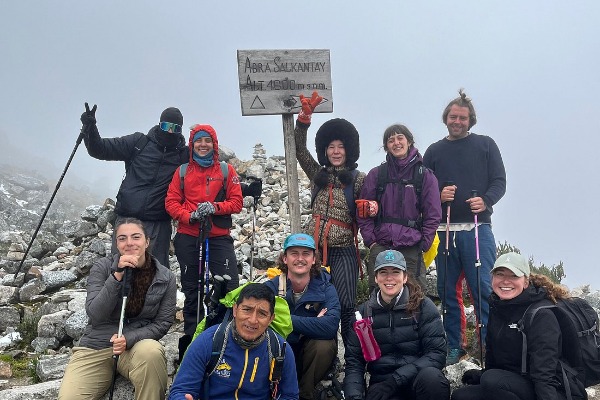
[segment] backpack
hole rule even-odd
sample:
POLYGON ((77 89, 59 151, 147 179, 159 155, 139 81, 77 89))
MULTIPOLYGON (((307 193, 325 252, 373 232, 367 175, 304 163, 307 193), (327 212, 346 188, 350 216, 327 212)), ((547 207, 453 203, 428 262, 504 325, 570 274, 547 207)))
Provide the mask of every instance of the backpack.
MULTIPOLYGON (((216 202, 224 201, 226 195, 228 175, 229 171, 227 162, 220 161, 221 171, 223 175, 223 185, 221 189, 217 194, 214 200, 216 202)), ((219 227, 228 229, 232 227, 232 220, 231 215, 212 215, 211 219, 213 223, 219 227)), ((185 177, 189 163, 186 162, 180 166, 179 170, 180 182, 180 188, 183 194, 184 189, 184 185, 185 177)))
POLYGON ((393 183, 403 185, 401 186, 413 185, 416 193, 418 202, 417 206, 420 211, 421 196, 423 184, 424 176, 426 168, 421 161, 418 161, 416 166, 413 172, 413 176, 411 180, 404 179, 388 178, 388 163, 386 162, 382 163, 378 168, 378 172, 376 192, 376 202, 380 205, 378 213, 375 219, 375 225, 378 226, 383 222, 403 225, 412 228, 421 230, 422 218, 420 217, 416 220, 408 220, 404 218, 384 217, 382 216, 383 210, 381 206, 381 199, 388 183, 393 183))
POLYGON ((526 374, 527 368, 527 339, 526 334, 536 313, 541 309, 549 309, 553 311, 558 321, 562 335, 563 360, 560 361, 567 398, 571 400, 571 391, 567 378, 566 371, 572 374, 587 387, 600 383, 600 343, 599 316, 586 300, 576 297, 571 298, 559 299, 555 305, 549 298, 529 305, 522 318, 517 323, 517 329, 522 333, 523 341, 521 369, 521 374, 526 374))
MULTIPOLYGON (((356 212, 356 206, 355 202, 354 189, 359 170, 354 169, 354 170, 349 171, 352 175, 352 184, 344 186, 343 190, 346 201, 350 215, 354 220, 356 212)), ((318 186, 314 185, 311 194, 311 209, 318 193, 322 188, 318 186)))
MULTIPOLYGON (((267 345, 269 352, 269 360, 270 370, 269 379, 270 383, 271 399, 276 399, 277 395, 278 385, 282 375, 284 361, 287 342, 280 343, 278 337, 269 326, 266 331, 268 335, 267 341, 267 345)), ((218 368, 218 364, 224 354, 226 346, 226 329, 233 316, 230 308, 229 308, 224 320, 220 324, 213 336, 211 357, 206 366, 203 382, 204 392, 203 400, 209 400, 207 382, 210 376, 218 368)))

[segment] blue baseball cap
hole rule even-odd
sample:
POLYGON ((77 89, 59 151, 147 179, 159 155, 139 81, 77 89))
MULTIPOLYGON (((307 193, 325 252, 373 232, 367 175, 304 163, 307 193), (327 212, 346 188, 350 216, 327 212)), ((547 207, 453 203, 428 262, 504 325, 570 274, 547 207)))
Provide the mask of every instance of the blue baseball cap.
POLYGON ((402 253, 398 251, 394 250, 385 250, 378 254, 375 261, 374 273, 385 267, 391 267, 406 271, 406 261, 402 253))
POLYGON ((284 251, 291 247, 304 247, 316 250, 316 246, 313 237, 302 233, 292 234, 287 237, 284 242, 284 251))

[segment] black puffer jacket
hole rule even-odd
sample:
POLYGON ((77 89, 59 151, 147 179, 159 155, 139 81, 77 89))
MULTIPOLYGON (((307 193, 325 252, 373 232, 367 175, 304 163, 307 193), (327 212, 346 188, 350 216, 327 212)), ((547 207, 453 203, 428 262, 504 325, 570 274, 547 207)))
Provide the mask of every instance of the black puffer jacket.
POLYGON ((140 132, 116 138, 101 138, 97 130, 91 129, 88 136, 83 139, 90 156, 98 159, 112 161, 125 161, 126 174, 121 184, 117 197, 117 202, 115 211, 119 216, 134 217, 144 221, 170 220, 169 216, 165 209, 165 199, 168 186, 178 166, 188 161, 189 156, 188 149, 183 135, 164 133, 156 124, 146 136, 140 132))
MULTIPOLYGON (((493 292, 490 298, 490 310, 486 341, 486 369, 501 369, 521 374, 522 335, 516 328, 516 324, 521 318, 530 304, 546 298, 547 294, 545 289, 531 285, 518 296, 509 300, 501 300, 493 292)), ((557 391, 564 392, 562 377, 559 360, 562 354, 560 326, 552 310, 542 309, 536 314, 527 333, 527 346, 528 350, 527 367, 528 378, 533 382, 537 399, 553 400, 565 397, 557 395, 557 391)), ((574 379, 569 379, 574 400, 585 398, 583 385, 574 379)))
POLYGON ((446 342, 444 329, 438 309, 429 298, 425 298, 421 304, 420 311, 413 317, 406 311, 409 295, 409 288, 405 287, 398 302, 390 309, 385 309, 378 300, 378 290, 374 292, 369 300, 358 308, 364 319, 368 314, 367 307, 371 308, 373 320, 373 329, 375 338, 381 350, 382 358, 367 364, 363 357, 359 341, 356 334, 352 329, 345 352, 345 359, 346 363, 344 385, 345 398, 363 398, 365 368, 370 374, 370 385, 383 381, 392 375, 399 387, 411 384, 418 372, 425 367, 443 368, 445 364, 446 352, 446 342))

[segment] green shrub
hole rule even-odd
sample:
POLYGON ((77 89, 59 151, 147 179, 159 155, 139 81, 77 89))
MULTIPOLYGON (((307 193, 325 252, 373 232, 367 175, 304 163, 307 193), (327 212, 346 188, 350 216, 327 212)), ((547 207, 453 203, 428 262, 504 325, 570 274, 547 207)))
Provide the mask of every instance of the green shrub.
MULTIPOLYGON (((566 277, 564 270, 564 266, 561 260, 557 265, 553 265, 549 267, 542 263, 538 266, 536 266, 533 256, 529 256, 529 265, 532 273, 544 275, 551 279, 554 283, 559 284, 561 283, 562 279, 566 277)), ((521 255, 521 251, 516 247, 512 245, 505 241, 504 243, 498 243, 497 250, 497 256, 510 252, 515 252, 521 255)))
POLYGON ((37 332, 38 324, 40 316, 36 314, 27 316, 25 316, 22 321, 19 325, 17 329, 21 335, 22 339, 20 347, 25 350, 30 346, 32 341, 37 337, 37 332))

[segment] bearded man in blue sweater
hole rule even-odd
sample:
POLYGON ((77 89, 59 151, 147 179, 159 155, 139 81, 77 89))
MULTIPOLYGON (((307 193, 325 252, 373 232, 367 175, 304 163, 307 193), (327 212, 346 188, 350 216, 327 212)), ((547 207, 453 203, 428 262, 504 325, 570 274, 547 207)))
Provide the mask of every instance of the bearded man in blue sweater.
POLYGON ((504 196, 506 189, 506 174, 499 148, 491 137, 468 132, 477 122, 475 110, 471 101, 461 89, 458 97, 450 102, 443 112, 442 119, 448 130, 448 136, 430 146, 424 154, 423 163, 433 171, 438 180, 443 214, 439 229, 440 243, 436 264, 438 277, 437 289, 444 303, 445 312, 444 319, 448 345, 447 365, 454 364, 465 356, 466 338, 465 332, 466 320, 463 310, 462 293, 462 282, 465 278, 475 306, 482 343, 486 333, 485 329, 489 313, 488 298, 491 293, 491 270, 496 258, 496 247, 491 225, 493 206, 504 196), (447 219, 450 210, 449 226, 447 219))

